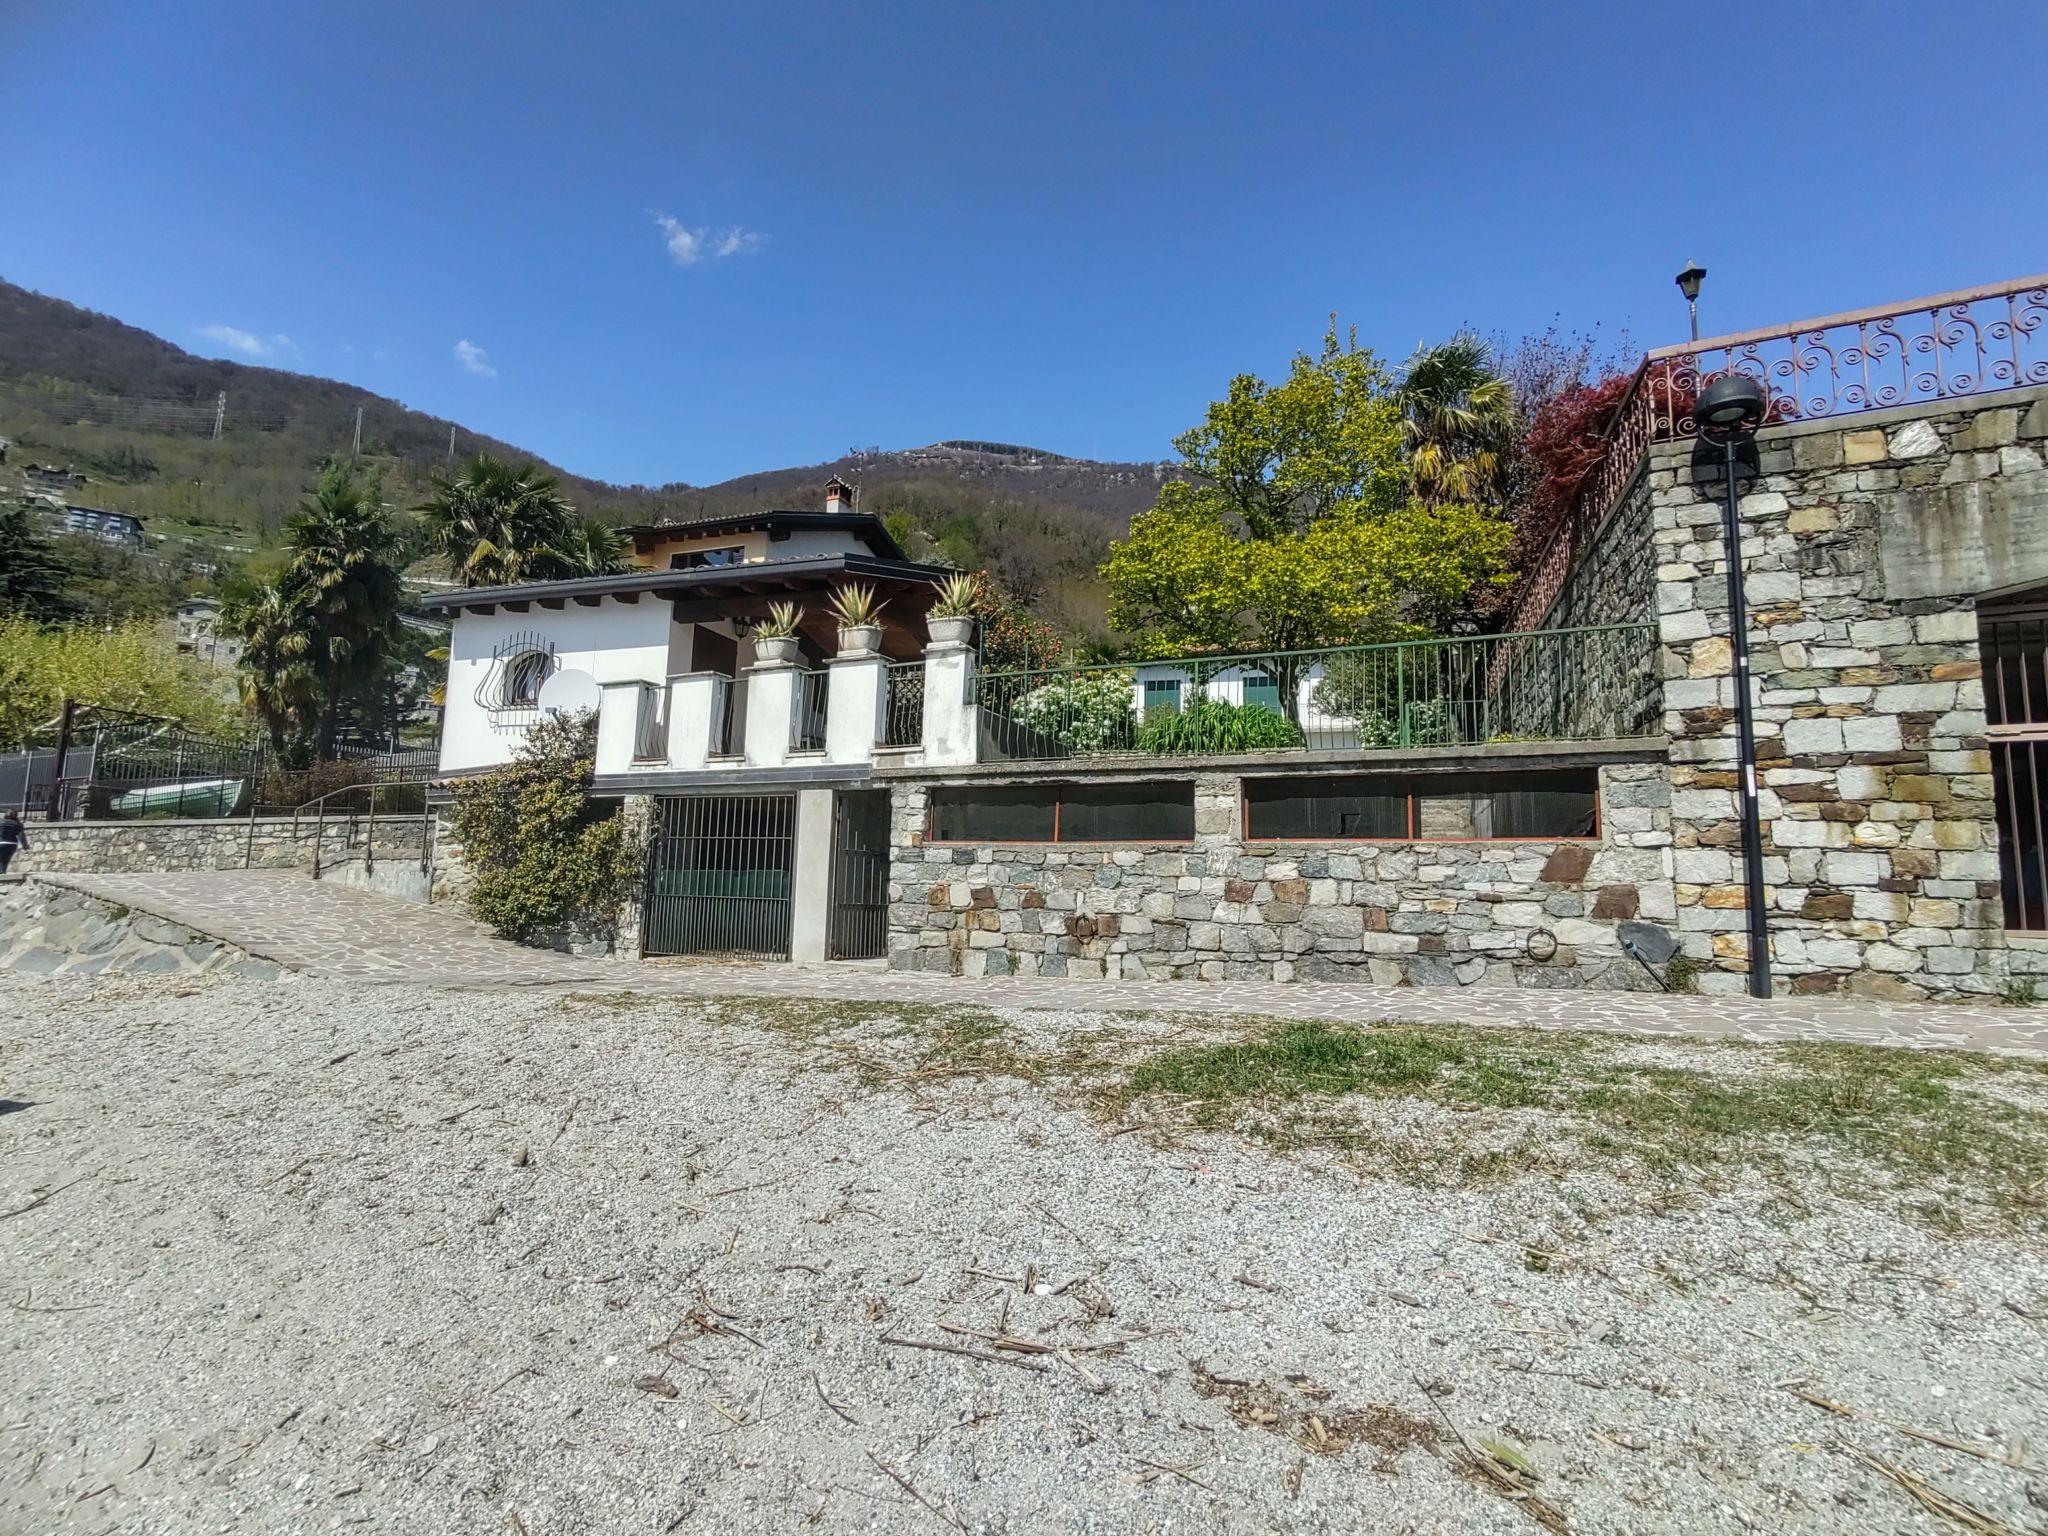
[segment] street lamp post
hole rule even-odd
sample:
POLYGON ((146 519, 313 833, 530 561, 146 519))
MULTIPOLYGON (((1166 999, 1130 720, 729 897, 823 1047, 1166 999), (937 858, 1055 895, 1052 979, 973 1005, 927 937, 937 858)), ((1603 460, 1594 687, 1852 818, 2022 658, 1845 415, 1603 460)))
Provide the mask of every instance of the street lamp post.
POLYGON ((1749 994, 1760 999, 1771 995, 1767 913, 1765 907, 1761 826, 1743 572, 1744 567, 1736 481, 1738 444, 1750 440, 1768 410, 1765 390, 1754 377, 1732 372, 1708 384, 1700 393, 1694 412, 1703 436, 1722 447, 1724 480, 1723 539, 1728 592, 1732 666, 1737 707, 1737 775, 1743 827, 1748 952, 1749 994))
POLYGON ((1688 304, 1691 324, 1691 339, 1696 343, 1699 338, 1697 299, 1707 270, 1689 261, 1686 268, 1678 274, 1675 280, 1688 304))

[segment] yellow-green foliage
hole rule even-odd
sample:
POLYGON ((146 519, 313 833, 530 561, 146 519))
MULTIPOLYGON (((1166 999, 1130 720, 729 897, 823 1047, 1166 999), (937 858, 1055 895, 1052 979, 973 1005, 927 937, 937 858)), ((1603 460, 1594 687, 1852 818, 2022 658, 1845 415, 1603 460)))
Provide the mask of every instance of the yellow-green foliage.
POLYGON ((613 803, 594 802, 588 794, 594 769, 595 717, 553 718, 533 728, 516 761, 497 771, 457 785, 452 814, 465 862, 475 878, 467 897, 471 910, 504 937, 525 940, 563 929, 610 937, 622 904, 632 896, 639 868, 639 848, 630 846, 613 803))
POLYGON ((1340 342, 1333 329, 1318 356, 1297 355, 1287 380, 1273 387, 1248 375, 1233 380, 1225 399, 1211 404, 1203 424, 1175 440, 1189 479, 1165 484, 1153 509, 1139 516, 1102 568, 1112 599, 1111 621, 1154 654, 1185 648, 1291 648, 1398 638, 1435 630, 1476 586, 1501 579, 1512 528, 1493 512, 1457 503, 1426 504, 1414 496, 1396 390, 1369 351, 1340 342))
POLYGON ((57 717, 67 696, 80 702, 174 717, 201 734, 238 735, 246 733, 246 719, 221 676, 185 657, 154 625, 137 621, 105 629, 93 626, 43 627, 19 616, 0 618, 0 751, 25 747, 57 717))

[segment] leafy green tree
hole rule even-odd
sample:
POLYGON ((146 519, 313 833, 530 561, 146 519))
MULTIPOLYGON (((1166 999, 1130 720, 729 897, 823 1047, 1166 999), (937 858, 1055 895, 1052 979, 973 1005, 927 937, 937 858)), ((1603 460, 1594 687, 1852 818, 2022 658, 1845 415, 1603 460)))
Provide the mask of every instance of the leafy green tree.
POLYGON ((1463 331, 1444 342, 1421 349, 1411 358, 1394 393, 1402 418, 1403 439, 1414 495, 1426 505, 1469 504, 1498 508, 1507 503, 1522 422, 1514 390, 1501 373, 1485 340, 1463 331))
POLYGON ((1492 513, 1461 503, 1430 504, 1411 495, 1401 410, 1394 385, 1369 351, 1339 340, 1333 327, 1319 356, 1299 355, 1279 386, 1240 375, 1199 427, 1175 440, 1187 478, 1165 484, 1153 509, 1135 519, 1128 537, 1114 545, 1102 572, 1111 596, 1111 621, 1149 655, 1192 649, 1284 651, 1426 634, 1447 623, 1476 585, 1497 581, 1511 528, 1492 513))
POLYGON ((45 743, 66 701, 177 718, 200 735, 235 735, 245 721, 242 713, 223 687, 220 675, 183 656, 155 624, 139 621, 109 627, 85 624, 45 626, 19 614, 0 616, 0 752, 45 743))
POLYGON ((435 476, 433 493, 420 507, 429 552, 445 558, 457 578, 469 586, 496 586, 574 574, 563 551, 576 543, 575 513, 554 478, 527 464, 516 467, 479 453, 454 473, 435 476))
POLYGON ((45 535, 31 506, 19 502, 0 508, 0 613, 22 613, 45 622, 70 617, 76 610, 66 593, 68 569, 54 542, 45 535))

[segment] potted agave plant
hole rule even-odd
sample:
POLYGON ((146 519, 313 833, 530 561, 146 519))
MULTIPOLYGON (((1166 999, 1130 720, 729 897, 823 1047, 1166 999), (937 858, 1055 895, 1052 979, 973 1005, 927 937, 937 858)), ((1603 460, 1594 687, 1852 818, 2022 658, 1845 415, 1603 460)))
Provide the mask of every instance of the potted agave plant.
POLYGON ((963 572, 955 572, 940 585, 937 596, 928 614, 928 630, 931 641, 936 644, 965 644, 971 639, 980 595, 980 586, 975 578, 963 572))
POLYGON ((804 610, 796 604, 785 601, 772 604, 766 618, 757 622, 753 630, 756 658, 759 663, 789 663, 798 660, 798 628, 804 610))
POLYGON ((836 590, 829 604, 829 611, 838 623, 839 655, 844 656, 866 656, 875 654, 880 648, 882 630, 880 620, 881 604, 873 587, 868 585, 849 585, 836 590))

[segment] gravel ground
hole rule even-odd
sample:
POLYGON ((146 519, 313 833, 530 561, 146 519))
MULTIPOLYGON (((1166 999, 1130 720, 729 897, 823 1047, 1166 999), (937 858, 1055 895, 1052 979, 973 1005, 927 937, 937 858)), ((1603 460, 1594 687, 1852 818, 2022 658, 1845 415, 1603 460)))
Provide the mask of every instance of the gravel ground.
MULTIPOLYGON (((1755 1177, 1685 1197, 1564 1155, 1484 1188, 1417 1187, 1312 1149, 1288 1155, 1219 1135, 1166 1141, 1091 1116, 1075 1096, 1008 1076, 877 1070, 857 1031, 818 1039, 801 1004, 709 1004, 239 979, 0 978, 0 1531, 689 1533, 799 1530, 1053 1532, 1932 1532, 1956 1530, 1851 1447, 2023 1532, 2047 1521, 2048 1267, 2031 1236, 1931 1231, 1845 1178, 1797 1194, 1755 1177), (1065 1353, 1000 1352, 981 1334, 1039 1341, 1065 1353), (1533 1485, 1482 1448, 1489 1441, 1534 1472, 1533 1485), (1855 1414, 1803 1401, 1788 1381, 1855 1414)), ((1184 1023, 1041 1013, 1012 1021, 1027 1042, 1167 1038, 1184 1023)), ((1385 1141, 1440 1133, 1441 1110, 1393 1099, 1359 1107, 1385 1141)))

